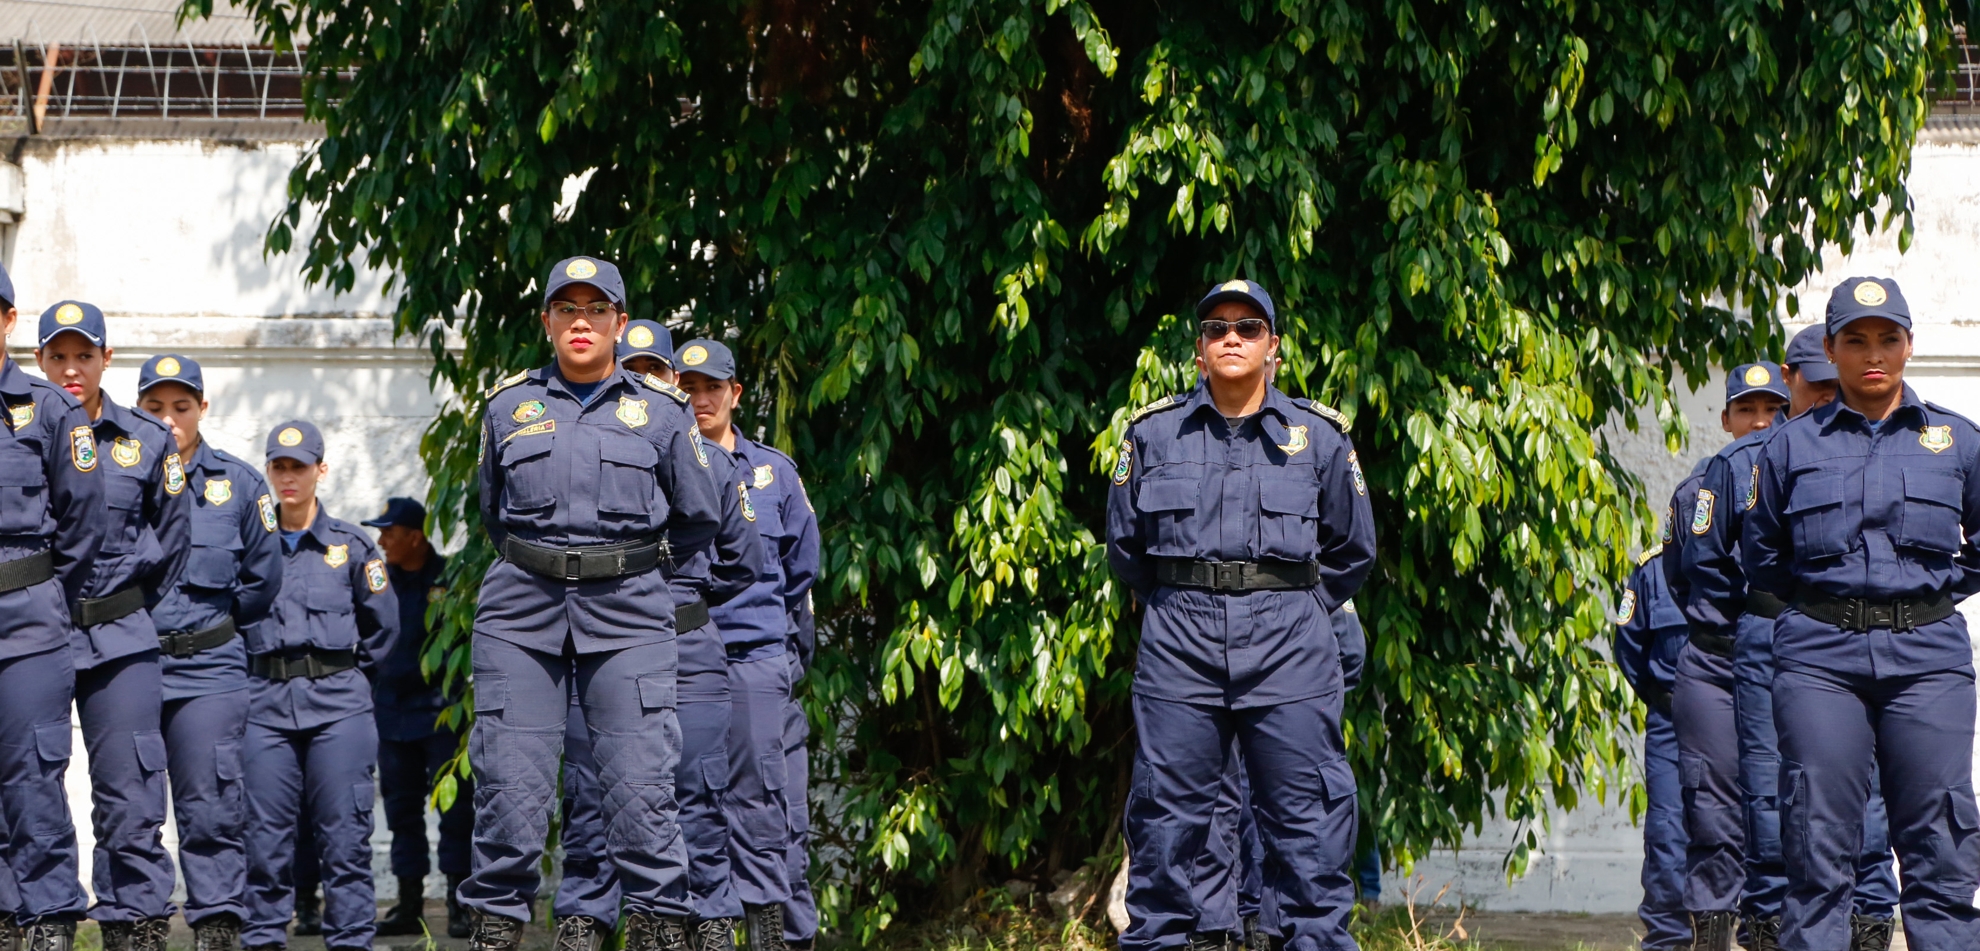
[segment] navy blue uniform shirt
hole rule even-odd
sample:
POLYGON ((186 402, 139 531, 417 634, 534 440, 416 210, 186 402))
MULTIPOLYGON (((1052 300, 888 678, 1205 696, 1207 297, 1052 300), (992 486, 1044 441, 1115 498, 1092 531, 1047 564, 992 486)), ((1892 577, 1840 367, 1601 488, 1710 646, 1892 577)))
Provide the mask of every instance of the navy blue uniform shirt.
POLYGON ((1711 461, 1711 456, 1698 461, 1690 472, 1674 489, 1665 519, 1661 550, 1655 563, 1659 565, 1668 595, 1681 611, 1690 594, 1690 583, 1684 573, 1683 540, 1688 537, 1695 515, 1698 488, 1711 461))
POLYGON ((1776 433, 1783 420, 1776 419, 1775 428, 1757 430, 1732 442, 1709 460, 1694 497, 1691 519, 1682 533, 1682 569, 1689 585, 1688 599, 1681 607, 1693 627, 1707 634, 1732 639, 1737 635, 1737 621, 1744 614, 1748 588, 1739 560, 1739 541, 1746 514, 1756 505, 1760 451, 1776 433))
POLYGON ((0 370, 0 401, 6 405, 8 433, 0 442, 0 562, 18 560, 43 551, 53 551, 54 580, 0 594, 0 661, 71 646, 73 635, 69 606, 82 595, 109 528, 103 515, 105 499, 103 464, 86 412, 75 398, 54 384, 24 372, 17 361, 7 356, 0 370))
MULTIPOLYGON (((242 632, 267 619, 282 584, 283 555, 276 529, 276 508, 263 478, 254 467, 202 440, 186 461, 186 496, 191 499, 189 551, 178 582, 151 612, 158 632, 194 632, 208 630, 230 616, 242 632)), ((247 685, 246 642, 239 637, 189 658, 163 657, 165 699, 169 701, 244 689, 247 685)))
POLYGON ((806 600, 817 573, 818 553, 817 524, 801 486, 794 462, 781 452, 736 434, 737 481, 729 491, 746 503, 742 513, 764 540, 757 582, 714 615, 732 658, 757 660, 786 653, 795 635, 795 613, 806 600))
POLYGON ((436 718, 446 704, 439 684, 429 683, 420 666, 428 632, 426 617, 430 602, 445 592, 439 585, 447 559, 429 550, 427 560, 417 572, 386 564, 385 571, 399 610, 399 633, 390 652, 380 662, 372 689, 380 740, 407 741, 422 739, 437 733, 436 718))
POLYGON ((1667 706, 1674 683, 1678 655, 1689 637, 1686 618, 1669 595, 1660 558, 1663 550, 1659 547, 1646 552, 1627 582, 1617 616, 1614 656, 1625 679, 1645 703, 1661 707, 1667 706))
POLYGON ((1746 516, 1741 548, 1748 583, 1790 602, 1775 628, 1775 656, 1782 669, 1803 666, 1862 676, 1905 676, 1971 666, 1973 654, 1964 617, 1958 614, 1900 634, 1883 627, 1859 634, 1811 619, 1791 607, 1799 590, 1878 602, 1949 595, 1960 601, 1980 588, 1973 558, 1980 556, 1966 541, 1980 529, 1980 429, 1963 417, 1924 401, 1906 384, 1900 405, 1887 420, 1875 424, 1839 400, 1789 421, 1761 452, 1757 503, 1746 516))
POLYGON ((1135 689, 1147 695, 1180 702, 1264 706, 1317 696, 1341 687, 1338 647, 1326 617, 1352 598, 1374 564, 1375 536, 1367 488, 1351 443, 1332 416, 1270 387, 1260 410, 1233 430, 1211 399, 1207 383, 1201 380, 1192 392, 1145 408, 1130 425, 1108 499, 1108 562, 1147 605, 1135 689), (1158 586, 1155 565, 1163 558, 1211 561, 1317 562, 1319 581, 1313 589, 1228 593, 1158 586))
MULTIPOLYGON (((172 434, 165 424, 142 410, 120 406, 106 394, 102 395, 102 415, 92 426, 101 459, 108 516, 104 541, 87 586, 85 598, 102 598, 135 584, 143 589, 147 606, 155 607, 176 584, 188 555, 191 518, 186 474, 172 434)), ((149 612, 141 611, 76 632, 72 640, 78 668, 90 668, 109 660, 158 649, 157 629, 149 612)))
MULTIPOLYGON (((670 591, 677 605, 701 598, 712 608, 728 603, 756 584, 763 559, 764 543, 754 522, 744 517, 740 495, 732 489, 739 479, 737 457, 704 440, 702 458, 709 464, 706 470, 720 505, 719 526, 715 537, 696 547, 676 533, 670 533, 670 544, 675 566, 669 573, 670 591)), ((689 427, 694 426, 691 408, 680 407, 689 427)))
MULTIPOLYGON (((640 378, 618 368, 586 402, 579 400, 553 365, 513 376, 490 394, 484 425, 479 494, 483 521, 498 549, 507 537, 558 547, 611 545, 649 540, 663 534, 689 551, 706 545, 718 530, 721 507, 716 486, 706 472, 709 451, 681 410, 686 394, 654 377, 640 378)), ((498 557, 484 578, 474 631, 538 651, 561 653, 569 640, 577 653, 617 650, 674 638, 674 606, 665 572, 656 570, 618 578, 569 583, 542 577, 498 557)))
POLYGON ((399 633, 399 609, 384 562, 367 533, 357 525, 329 516, 319 501, 316 519, 297 541, 295 549, 284 553, 283 582, 271 615, 246 633, 249 654, 297 655, 305 651, 353 651, 359 667, 315 679, 297 678, 279 683, 250 676, 249 720, 264 726, 301 731, 372 710, 370 675, 391 652, 399 633))

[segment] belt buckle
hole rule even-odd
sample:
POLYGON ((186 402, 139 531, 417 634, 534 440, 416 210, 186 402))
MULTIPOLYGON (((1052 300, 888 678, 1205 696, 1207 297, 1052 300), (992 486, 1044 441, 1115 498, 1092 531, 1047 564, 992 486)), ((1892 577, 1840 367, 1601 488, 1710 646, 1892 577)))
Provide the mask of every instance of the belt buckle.
POLYGON ((582 577, 582 567, 583 553, 576 551, 566 551, 561 553, 563 557, 562 576, 560 580, 570 583, 579 582, 582 577))
POLYGON ((1891 627, 1894 633, 1908 632, 1914 628, 1912 620, 1912 611, 1913 603, 1905 599, 1900 599, 1893 602, 1891 606, 1891 627))
POLYGON ((1213 566, 1213 588, 1217 590, 1231 590, 1235 591, 1243 589, 1243 567, 1242 563, 1226 562, 1215 562, 1213 566))

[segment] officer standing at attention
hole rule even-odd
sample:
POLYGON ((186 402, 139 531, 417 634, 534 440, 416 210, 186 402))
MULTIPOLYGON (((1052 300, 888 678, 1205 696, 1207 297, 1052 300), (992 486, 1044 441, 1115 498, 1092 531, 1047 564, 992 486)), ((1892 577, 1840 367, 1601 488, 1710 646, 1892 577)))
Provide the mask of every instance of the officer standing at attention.
POLYGON ((241 939, 249 949, 285 947, 293 899, 291 871, 298 822, 310 825, 323 870, 325 946, 332 949, 369 949, 377 916, 370 844, 376 797, 374 775, 378 744, 369 676, 392 651, 401 620, 384 561, 362 528, 329 515, 316 496, 320 480, 327 472, 323 438, 315 425, 296 419, 273 427, 266 442, 268 480, 278 500, 278 529, 284 554, 283 585, 270 617, 246 631, 249 653, 250 695, 246 745, 246 796, 249 819, 248 922, 241 939))
POLYGON ((247 915, 243 744, 248 712, 247 648, 239 633, 265 622, 281 589, 283 563, 275 505, 258 469, 204 441, 199 428, 208 407, 200 365, 188 357, 164 353, 146 361, 139 372, 139 407, 169 425, 183 465, 187 496, 192 500, 189 555, 179 581, 152 610, 163 660, 163 724, 186 899, 182 911, 194 934, 194 951, 237 951, 242 921, 247 915))
POLYGON ((792 835, 788 757, 784 745, 794 681, 802 670, 788 650, 809 612, 809 593, 818 572, 818 526, 793 461, 783 453, 741 435, 733 420, 743 392, 732 351, 717 341, 699 338, 681 347, 675 361, 702 437, 734 455, 741 478, 736 487, 744 518, 752 522, 763 539, 763 559, 756 583, 746 592, 711 612, 726 643, 731 694, 729 817, 731 870, 742 906, 749 951, 782 951, 786 941, 785 904, 793 900, 792 880, 805 874, 790 869, 792 835))
POLYGON ((70 300, 51 305, 41 316, 37 363, 45 376, 78 400, 89 415, 96 444, 108 450, 108 464, 101 466, 108 509, 104 541, 83 597, 73 605, 77 709, 89 758, 95 849, 93 872, 96 903, 88 914, 100 924, 105 951, 163 951, 175 874, 161 834, 166 812, 166 746, 161 730, 162 685, 158 634, 147 608, 175 584, 186 559, 190 522, 183 467, 169 428, 144 412, 120 406, 101 391, 101 379, 112 358, 102 312, 92 304, 70 300))
POLYGON ((1348 872, 1356 824, 1355 781, 1344 754, 1341 724, 1342 673, 1329 613, 1353 597, 1375 562, 1374 530, 1367 487, 1339 412, 1286 395, 1270 384, 1269 367, 1278 345, 1271 299, 1255 282, 1233 281, 1217 286, 1199 303, 1198 386, 1187 395, 1165 398, 1135 413, 1114 470, 1108 508, 1109 561, 1145 608, 1134 690, 1139 746, 1125 823, 1130 855, 1124 951, 1154 951, 1216 941, 1200 931, 1191 877, 1208 832, 1234 738, 1246 769, 1267 860, 1263 890, 1276 905, 1278 939, 1302 948, 1353 948, 1346 926, 1354 896, 1348 872))
MULTIPOLYGON (((704 447, 701 457, 722 505, 719 534, 699 551, 684 544, 672 544, 668 583, 674 604, 679 663, 678 697, 682 747, 675 778, 681 830, 687 846, 687 892, 693 911, 690 944, 697 951, 732 949, 734 930, 743 913, 730 873, 727 820, 720 794, 727 784, 730 695, 727 661, 722 636, 710 618, 710 606, 724 604, 754 585, 763 558, 761 537, 741 512, 734 458, 704 447)), ((558 948, 596 950, 617 925, 620 903, 618 876, 610 858, 597 763, 574 688, 566 731, 562 841, 565 853, 563 876, 554 905, 558 948)), ((652 375, 668 387, 673 381, 671 334, 652 319, 630 320, 616 351, 623 368, 638 376, 652 375)), ((692 428, 692 413, 683 405, 674 407, 692 428)))
MULTIPOLYGON (((1772 650, 1775 622, 1785 604, 1765 592, 1749 591, 1739 563, 1739 540, 1744 517, 1754 503, 1759 454, 1787 417, 1783 416, 1770 427, 1758 428, 1728 445, 1710 460, 1697 497, 1693 527, 1682 554, 1692 592, 1685 611, 1699 640, 1719 647, 1731 641, 1738 743, 1738 783, 1745 802, 1744 851, 1746 878, 1742 900, 1748 946, 1755 951, 1773 951, 1778 945, 1787 880, 1782 850, 1777 787, 1780 766, 1771 695, 1775 670, 1772 650)), ((1852 951, 1883 951, 1890 943, 1897 892, 1891 865, 1882 797, 1872 792, 1854 894, 1856 913, 1852 921, 1852 951)), ((1834 369, 1820 353, 1822 330, 1812 327, 1795 337, 1787 357, 1801 369, 1785 374, 1789 417, 1832 400, 1834 369)), ((1749 385, 1779 370, 1769 363, 1735 369, 1749 385)))
MULTIPOLYGON (((7 408, 7 434, 0 438, 0 833, 6 837, 0 855, 17 896, 13 909, 23 951, 69 951, 87 899, 78 876, 77 845, 63 785, 71 748, 70 709, 76 681, 70 606, 82 598, 109 525, 102 515, 107 494, 90 419, 78 400, 53 383, 27 374, 13 358, 0 351, 0 400, 7 408)), ((0 335, 10 336, 18 321, 10 277, 0 268, 0 335)))
POLYGON ((613 348, 625 325, 623 284, 616 266, 596 258, 576 257, 555 264, 545 282, 541 322, 556 352, 555 363, 502 380, 489 394, 479 481, 483 521, 499 554, 482 583, 473 644, 475 722, 469 748, 477 774, 474 870, 459 891, 474 916, 474 951, 515 951, 532 909, 568 719, 570 682, 574 680, 599 769, 607 843, 624 898, 627 951, 679 951, 687 946, 688 893, 674 787, 681 746, 677 706, 676 607, 663 571, 669 543, 692 551, 708 544, 719 524, 718 492, 700 460, 708 453, 684 415, 679 391, 655 378, 637 377, 619 367, 613 348))
POLYGON ((1970 539, 1980 532, 1980 427, 1920 397, 1902 379, 1912 349, 1911 316, 1896 281, 1854 276, 1833 290, 1826 313, 1825 353, 1838 369, 1839 399, 1789 421, 1760 452, 1756 503, 1745 519, 1740 556, 1748 584, 1788 603, 1774 627, 1774 707, 1782 758, 1781 784, 1788 878, 1781 946, 1792 951, 1845 948, 1850 943, 1852 900, 1872 778, 1880 775, 1899 866, 1904 870, 1901 909, 1908 945, 1920 951, 1974 951, 1980 941, 1980 813, 1973 790, 1975 691, 1972 643, 1955 603, 1980 590, 1970 539))
POLYGON ((1692 920, 1684 905, 1686 843, 1679 746, 1672 714, 1672 696, 1679 654, 1690 633, 1683 612, 1670 596, 1659 559, 1662 545, 1646 551, 1627 582, 1618 612, 1613 656, 1625 678, 1645 706, 1644 777, 1647 805, 1643 819, 1644 857, 1641 878, 1644 894, 1637 913, 1646 931, 1639 946, 1645 951, 1675 951, 1692 947, 1692 920))
MULTIPOLYGON (((425 821, 428 797, 439 771, 452 760, 459 748, 459 733, 437 726, 437 718, 447 704, 439 686, 428 681, 420 666, 428 635, 426 618, 429 601, 445 593, 440 583, 447 562, 430 543, 425 532, 427 509, 413 498, 394 497, 381 515, 361 524, 379 530, 378 547, 383 552, 388 580, 399 606, 399 634, 391 653, 380 662, 373 688, 374 715, 379 735, 378 771, 388 827, 392 834, 391 865, 398 882, 399 904, 378 923, 378 935, 424 935, 424 882, 430 868, 425 821)), ((470 842, 473 820, 471 780, 464 780, 453 807, 440 814, 438 852, 440 869, 447 882, 447 931, 452 938, 468 936, 468 918, 456 901, 455 891, 470 869, 470 842)))

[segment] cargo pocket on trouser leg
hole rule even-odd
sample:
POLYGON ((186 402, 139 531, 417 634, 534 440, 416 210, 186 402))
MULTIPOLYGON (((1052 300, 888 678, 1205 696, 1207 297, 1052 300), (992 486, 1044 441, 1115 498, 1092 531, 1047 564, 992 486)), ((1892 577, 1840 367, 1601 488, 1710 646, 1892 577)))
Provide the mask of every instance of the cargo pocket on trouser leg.
POLYGON ((1784 762, 1780 781, 1779 816, 1782 856, 1789 869, 1791 878, 1807 873, 1810 853, 1808 803, 1805 773, 1796 763, 1784 762))
POLYGON ((537 733, 521 730, 506 723, 503 716, 509 701, 508 679, 500 674, 478 672, 473 687, 476 718, 469 740, 469 761, 474 774, 475 840, 497 844, 530 853, 543 845, 559 764, 563 726, 537 733))
POLYGON ((788 805, 784 792, 788 777, 788 765, 782 750, 763 753, 756 757, 756 767, 761 780, 762 789, 757 801, 747 803, 741 813, 743 828, 753 846, 766 851, 780 848, 787 839, 789 826, 788 805))
POLYGON ((641 674, 635 682, 642 716, 637 728, 628 734, 593 730, 593 745, 602 790, 608 847, 615 850, 656 847, 678 836, 678 807, 673 783, 681 746, 678 716, 677 676, 672 671, 641 674))
POLYGON ((1968 783, 1954 786, 1948 790, 1946 809, 1956 875, 1955 884, 1947 891, 1953 895, 1967 897, 1970 906, 1980 908, 1980 803, 1976 803, 1974 785, 1968 783))
POLYGON ((74 833, 63 782, 63 774, 72 753, 72 726, 66 716, 62 719, 39 723, 34 728, 35 751, 39 762, 39 775, 32 780, 24 798, 28 805, 27 815, 31 816, 28 832, 36 838, 74 833))
POLYGON ((1753 862, 1772 865, 1783 861, 1781 815, 1779 792, 1780 763, 1777 757, 1755 757, 1755 765, 1746 778, 1751 787, 1747 789, 1749 850, 1753 862))

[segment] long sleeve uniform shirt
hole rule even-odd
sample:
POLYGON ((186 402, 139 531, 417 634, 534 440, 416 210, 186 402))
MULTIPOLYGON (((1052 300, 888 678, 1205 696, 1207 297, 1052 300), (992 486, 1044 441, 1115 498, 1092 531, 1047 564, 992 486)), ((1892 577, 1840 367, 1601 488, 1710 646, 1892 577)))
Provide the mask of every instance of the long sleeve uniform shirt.
POLYGON ((380 740, 409 741, 423 739, 437 732, 436 719, 446 704, 440 685, 428 681, 420 665, 429 632, 426 617, 430 603, 445 593, 440 585, 447 559, 429 550, 425 563, 415 572, 387 564, 385 568, 388 585, 398 604, 399 632, 389 653, 378 664, 372 695, 380 740))
POLYGON ((354 651, 359 667, 322 677, 271 681, 250 674, 249 718, 258 725, 304 731, 357 714, 371 715, 373 709, 370 676, 390 653, 399 634, 399 607, 383 560, 367 533, 357 525, 329 516, 319 501, 317 516, 289 551, 285 548, 282 588, 269 617, 246 632, 247 649, 251 655, 295 656, 308 651, 354 651))
MULTIPOLYGON (((191 508, 185 471, 169 427, 143 411, 118 405, 104 393, 101 416, 91 425, 100 456, 107 507, 105 539, 86 586, 85 598, 101 598, 135 585, 143 590, 147 607, 155 607, 178 582, 190 545, 191 508)), ((158 649, 157 627, 149 610, 140 610, 115 620, 76 630, 71 642, 79 670, 118 658, 158 649)))
POLYGON ((764 542, 757 582, 741 595, 713 613, 732 657, 753 660, 784 654, 795 638, 798 613, 802 610, 818 571, 818 526, 802 488, 794 462, 783 453, 736 434, 737 483, 728 490, 743 503, 743 517, 753 523, 764 542))
POLYGON ((1734 441, 1709 459, 1693 498, 1691 517, 1679 534, 1682 570, 1688 585, 1687 600, 1681 607, 1692 628, 1714 636, 1735 639, 1749 590, 1740 561, 1739 545, 1745 517, 1757 502, 1760 451, 1779 431, 1778 427, 1758 430, 1734 441))
MULTIPOLYGON (((703 441, 703 458, 709 463, 705 471, 715 489, 720 511, 717 533, 699 546, 678 535, 670 534, 671 549, 676 568, 669 572, 670 591, 677 605, 701 598, 713 609, 730 602, 756 584, 764 561, 764 542, 754 521, 745 518, 740 494, 733 489, 739 478, 737 458, 732 454, 703 441)), ((692 411, 686 407, 681 408, 689 426, 693 426, 692 411)))
POLYGON ((1674 684, 1678 656, 1689 635, 1686 618, 1670 596, 1660 559, 1661 547, 1649 551, 1627 581, 1617 616, 1614 657, 1626 680, 1645 703, 1657 707, 1666 707, 1674 684))
POLYGON ((6 434, 0 437, 0 564, 48 551, 53 557, 54 579, 0 594, 0 661, 72 646, 71 604, 83 595, 109 526, 104 516, 105 488, 100 453, 86 412, 75 398, 50 382, 28 374, 8 356, 0 367, 0 400, 6 406, 6 434))
MULTIPOLYGON (((190 546, 177 584, 168 589, 151 615, 159 633, 189 633, 207 630, 231 617, 241 633, 266 620, 282 587, 283 558, 275 505, 263 478, 252 465, 201 440, 185 463, 187 485, 185 494, 190 500, 190 546)), ((246 640, 241 636, 188 658, 164 657, 164 698, 171 701, 247 688, 246 640)))
POLYGON ((1680 481, 1674 490, 1666 513, 1661 550, 1656 561, 1660 568, 1668 595, 1681 611, 1690 596, 1690 583, 1684 572, 1683 552, 1684 544, 1682 539, 1688 536, 1695 514, 1698 488, 1711 461, 1709 457, 1697 462, 1686 478, 1680 481))

